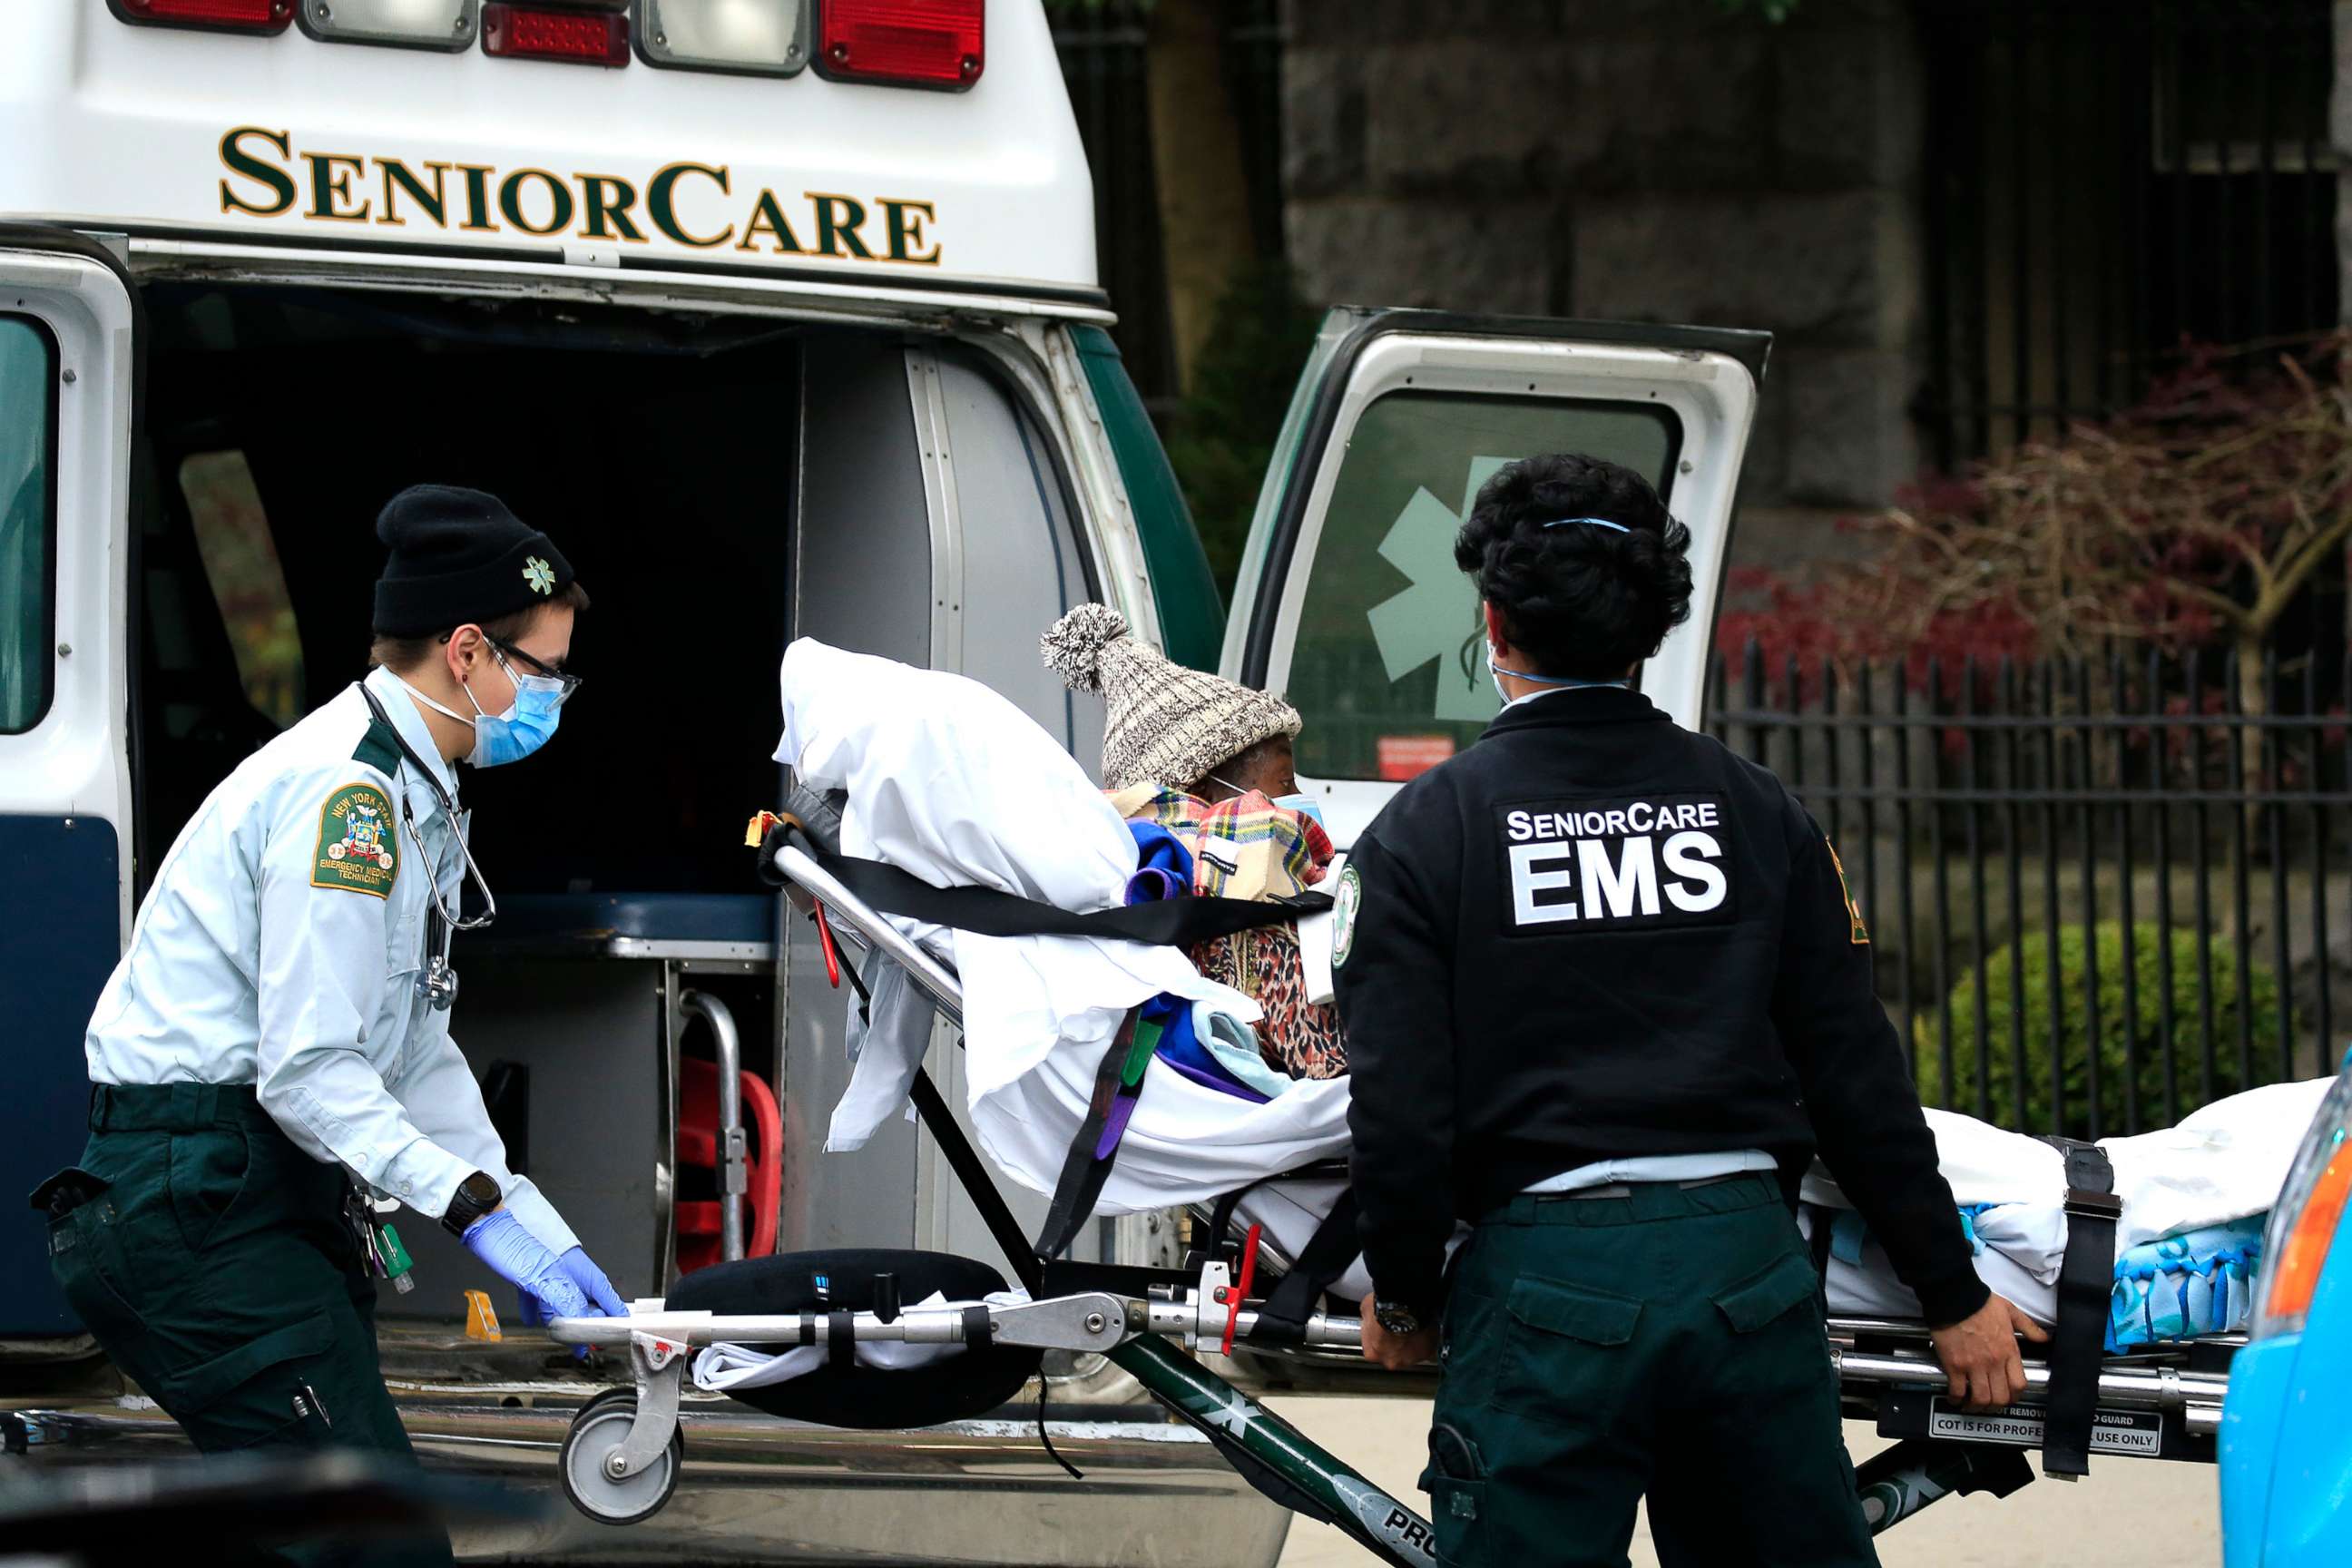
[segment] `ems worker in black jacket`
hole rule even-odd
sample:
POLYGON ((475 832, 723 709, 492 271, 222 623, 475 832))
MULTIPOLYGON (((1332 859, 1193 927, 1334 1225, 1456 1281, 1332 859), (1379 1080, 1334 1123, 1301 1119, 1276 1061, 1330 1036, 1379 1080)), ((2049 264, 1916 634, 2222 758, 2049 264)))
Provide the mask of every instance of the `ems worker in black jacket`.
POLYGON ((1688 533, 1639 474, 1591 458, 1556 454, 1506 467, 1485 486, 1456 542, 1456 562, 1476 580, 1503 710, 1474 747, 1408 784, 1357 842, 1338 889, 1337 993, 1352 1048, 1353 1184, 1374 1291, 1364 1303, 1366 1355, 1391 1368, 1417 1363, 1444 1348, 1428 1472, 1440 1557, 1448 1563, 1622 1564, 1642 1495, 1664 1563, 1874 1564, 1843 1436, 1813 1268, 1790 1212, 1796 1179, 1818 1149, 1920 1303, 1957 1398, 1979 1405, 2007 1403, 2025 1386, 2014 1332, 2042 1332, 1980 1282, 1894 1031, 1874 996, 1867 932, 1822 831, 1770 773, 1669 721, 1627 679, 1689 611, 1688 533), (1445 1247, 1459 1217, 1475 1226, 1445 1285, 1445 1247))

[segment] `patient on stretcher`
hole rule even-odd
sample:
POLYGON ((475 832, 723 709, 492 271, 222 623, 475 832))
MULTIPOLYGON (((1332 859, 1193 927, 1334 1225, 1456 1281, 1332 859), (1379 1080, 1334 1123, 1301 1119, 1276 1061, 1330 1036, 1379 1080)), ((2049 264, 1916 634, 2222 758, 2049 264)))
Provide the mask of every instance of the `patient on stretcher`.
MULTIPOLYGON (((1042 640, 1045 660, 1075 691, 1102 693, 1108 707, 1102 768, 1107 795, 1150 856, 1159 842, 1147 829, 1164 830, 1189 866, 1188 889, 1194 895, 1279 900, 1325 883, 1334 860, 1333 847, 1313 804, 1297 791, 1292 745, 1302 721, 1294 709, 1267 694, 1179 667, 1129 636, 1124 619, 1105 606, 1087 604, 1062 617, 1042 640)), ((1254 1043, 1265 1065, 1290 1079, 1328 1079, 1348 1070, 1342 1026, 1326 985, 1310 985, 1296 921, 1212 939, 1186 951, 1202 975, 1252 997, 1265 1010, 1254 1043)))

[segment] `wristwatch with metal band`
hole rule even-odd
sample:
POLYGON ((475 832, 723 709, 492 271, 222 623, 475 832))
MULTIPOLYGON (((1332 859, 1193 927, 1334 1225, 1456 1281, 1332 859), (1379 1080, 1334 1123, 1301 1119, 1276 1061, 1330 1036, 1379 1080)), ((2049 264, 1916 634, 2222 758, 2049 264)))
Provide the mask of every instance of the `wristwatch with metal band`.
POLYGON ((461 1238, 474 1223, 498 1207, 502 1201, 502 1193, 496 1180, 486 1173, 478 1170, 460 1183, 441 1221, 446 1229, 461 1238))
POLYGON ((1402 1302, 1377 1299, 1374 1303, 1374 1315, 1381 1329, 1391 1335, 1407 1337, 1420 1332, 1423 1326, 1423 1318, 1414 1308, 1402 1302))

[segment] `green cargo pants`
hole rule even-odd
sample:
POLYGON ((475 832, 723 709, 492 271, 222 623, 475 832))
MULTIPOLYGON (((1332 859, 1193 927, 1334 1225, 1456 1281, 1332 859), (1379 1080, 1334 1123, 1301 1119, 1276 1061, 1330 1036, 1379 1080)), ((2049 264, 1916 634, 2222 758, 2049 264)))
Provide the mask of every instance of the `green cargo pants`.
MULTIPOLYGON (((209 1453, 270 1447, 363 1447, 415 1463, 413 1449, 381 1377, 374 1325, 375 1288, 344 1215, 346 1172, 304 1154, 260 1108, 250 1087, 184 1085, 93 1088, 89 1138, 79 1167, 58 1178, 85 1194, 78 1205, 49 1219, 51 1269, 79 1318, 119 1368, 209 1453)), ((287 1553, 301 1563, 449 1563, 446 1540, 413 1549, 326 1547, 287 1553)))
POLYGON ((1774 1178, 1750 1174, 1690 1187, 1662 1184, 1602 1188, 1600 1194, 1517 1199, 1485 1219, 1458 1259, 1448 1310, 1427 1472, 1440 1562, 1451 1564, 1622 1565, 1642 1497, 1663 1564, 1675 1565, 1876 1565, 1843 1436, 1813 1270, 1774 1178))

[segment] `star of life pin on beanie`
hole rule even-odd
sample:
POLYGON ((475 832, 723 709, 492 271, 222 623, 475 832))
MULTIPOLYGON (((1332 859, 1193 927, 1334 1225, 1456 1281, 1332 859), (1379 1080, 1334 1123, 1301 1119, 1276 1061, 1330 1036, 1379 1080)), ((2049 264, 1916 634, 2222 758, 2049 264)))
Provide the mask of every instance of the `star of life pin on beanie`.
POLYGON ((526 525, 497 497, 477 490, 444 485, 417 485, 394 495, 379 515, 375 531, 390 553, 375 589, 373 629, 381 636, 415 637, 438 632, 464 623, 493 621, 550 600, 575 579, 571 564, 545 534, 526 525))

